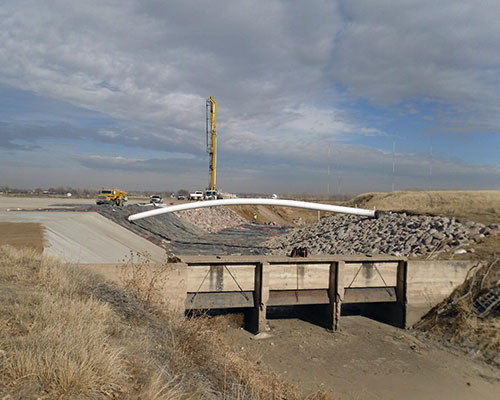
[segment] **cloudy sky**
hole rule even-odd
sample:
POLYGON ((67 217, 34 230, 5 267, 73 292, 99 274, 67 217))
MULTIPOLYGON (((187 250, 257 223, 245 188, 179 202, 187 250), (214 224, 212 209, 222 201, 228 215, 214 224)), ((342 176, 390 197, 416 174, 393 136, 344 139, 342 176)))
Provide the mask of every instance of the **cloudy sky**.
POLYGON ((218 186, 223 191, 333 194, 404 189, 500 189, 500 1, 466 1, 293 1, 289 0, 241 1, 86 0, 78 1, 3 0, 0 4, 0 185, 29 188, 65 185, 84 188, 117 186, 130 190, 202 189, 208 184, 208 156, 205 149, 205 100, 212 95, 218 102, 218 186))

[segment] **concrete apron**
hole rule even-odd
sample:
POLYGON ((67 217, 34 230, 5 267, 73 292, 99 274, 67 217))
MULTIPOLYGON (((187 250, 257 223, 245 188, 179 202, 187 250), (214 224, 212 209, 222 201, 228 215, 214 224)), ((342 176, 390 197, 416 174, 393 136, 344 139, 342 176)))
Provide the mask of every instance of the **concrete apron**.
MULTIPOLYGON (((374 256, 317 256, 305 258, 294 258, 275 256, 251 256, 183 257, 182 262, 160 266, 164 275, 159 293, 169 305, 181 313, 197 310, 240 309, 245 312, 245 323, 248 330, 254 333, 266 331, 268 311, 292 308, 301 312, 301 316, 332 330, 339 330, 342 311, 355 308, 357 313, 402 328, 410 327, 435 305, 444 299, 464 280, 468 270, 475 264, 471 261, 410 261, 404 258, 378 255, 374 256)), ((118 269, 129 268, 134 266, 93 265, 92 269, 112 279, 116 278, 118 269)))

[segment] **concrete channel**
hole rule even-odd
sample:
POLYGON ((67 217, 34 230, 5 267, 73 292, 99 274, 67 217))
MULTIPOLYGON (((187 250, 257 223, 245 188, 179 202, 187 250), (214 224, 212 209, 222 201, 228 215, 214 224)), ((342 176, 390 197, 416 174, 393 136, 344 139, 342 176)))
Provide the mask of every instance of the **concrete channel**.
POLYGON ((161 262, 165 257, 165 250, 95 212, 72 212, 14 211, 10 212, 0 212, 0 222, 25 222, 40 223, 44 228, 44 239, 45 243, 44 254, 57 257, 65 261, 76 264, 111 263, 118 263, 129 259, 132 253, 148 253, 152 261, 161 262))

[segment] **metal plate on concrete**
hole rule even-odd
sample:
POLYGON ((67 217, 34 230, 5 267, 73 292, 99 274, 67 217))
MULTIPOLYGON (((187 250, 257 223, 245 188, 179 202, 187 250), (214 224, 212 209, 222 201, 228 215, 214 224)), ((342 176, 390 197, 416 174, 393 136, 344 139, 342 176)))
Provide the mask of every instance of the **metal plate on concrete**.
POLYGON ((270 290, 324 289, 328 287, 329 281, 330 263, 290 263, 288 264, 273 264, 269 266, 269 286, 270 290))
POLYGON ((243 292, 222 292, 200 293, 187 293, 187 296, 185 304, 185 309, 211 309, 234 308, 238 308, 253 307, 254 305, 253 292, 249 291, 243 292))
POLYGON ((387 302, 397 302, 396 287, 379 287, 375 288, 371 287, 372 288, 346 288, 344 294, 344 303, 364 303, 387 302))
POLYGON ((344 285, 350 287, 371 287, 392 286, 396 286, 398 262, 369 262, 357 263, 345 262, 344 279, 344 285))
POLYGON ((267 303, 268 306, 274 306, 308 304, 329 304, 330 302, 327 289, 318 289, 316 290, 290 290, 270 291, 269 295, 269 299, 267 303))

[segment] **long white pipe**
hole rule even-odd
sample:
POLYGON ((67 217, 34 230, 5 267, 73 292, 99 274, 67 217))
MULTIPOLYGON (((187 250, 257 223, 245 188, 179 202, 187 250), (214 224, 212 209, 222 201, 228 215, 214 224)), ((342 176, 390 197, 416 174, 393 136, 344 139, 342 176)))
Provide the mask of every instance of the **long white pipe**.
POLYGON ((127 220, 132 221, 161 214, 192 209, 218 206, 241 205, 255 205, 278 206, 301 208, 316 210, 350 214, 362 216, 372 217, 376 218, 378 213, 374 210, 362 209, 347 207, 299 201, 276 199, 264 199, 254 198, 252 199, 236 199, 214 200, 182 204, 171 206, 164 206, 160 208, 131 215, 127 220))

